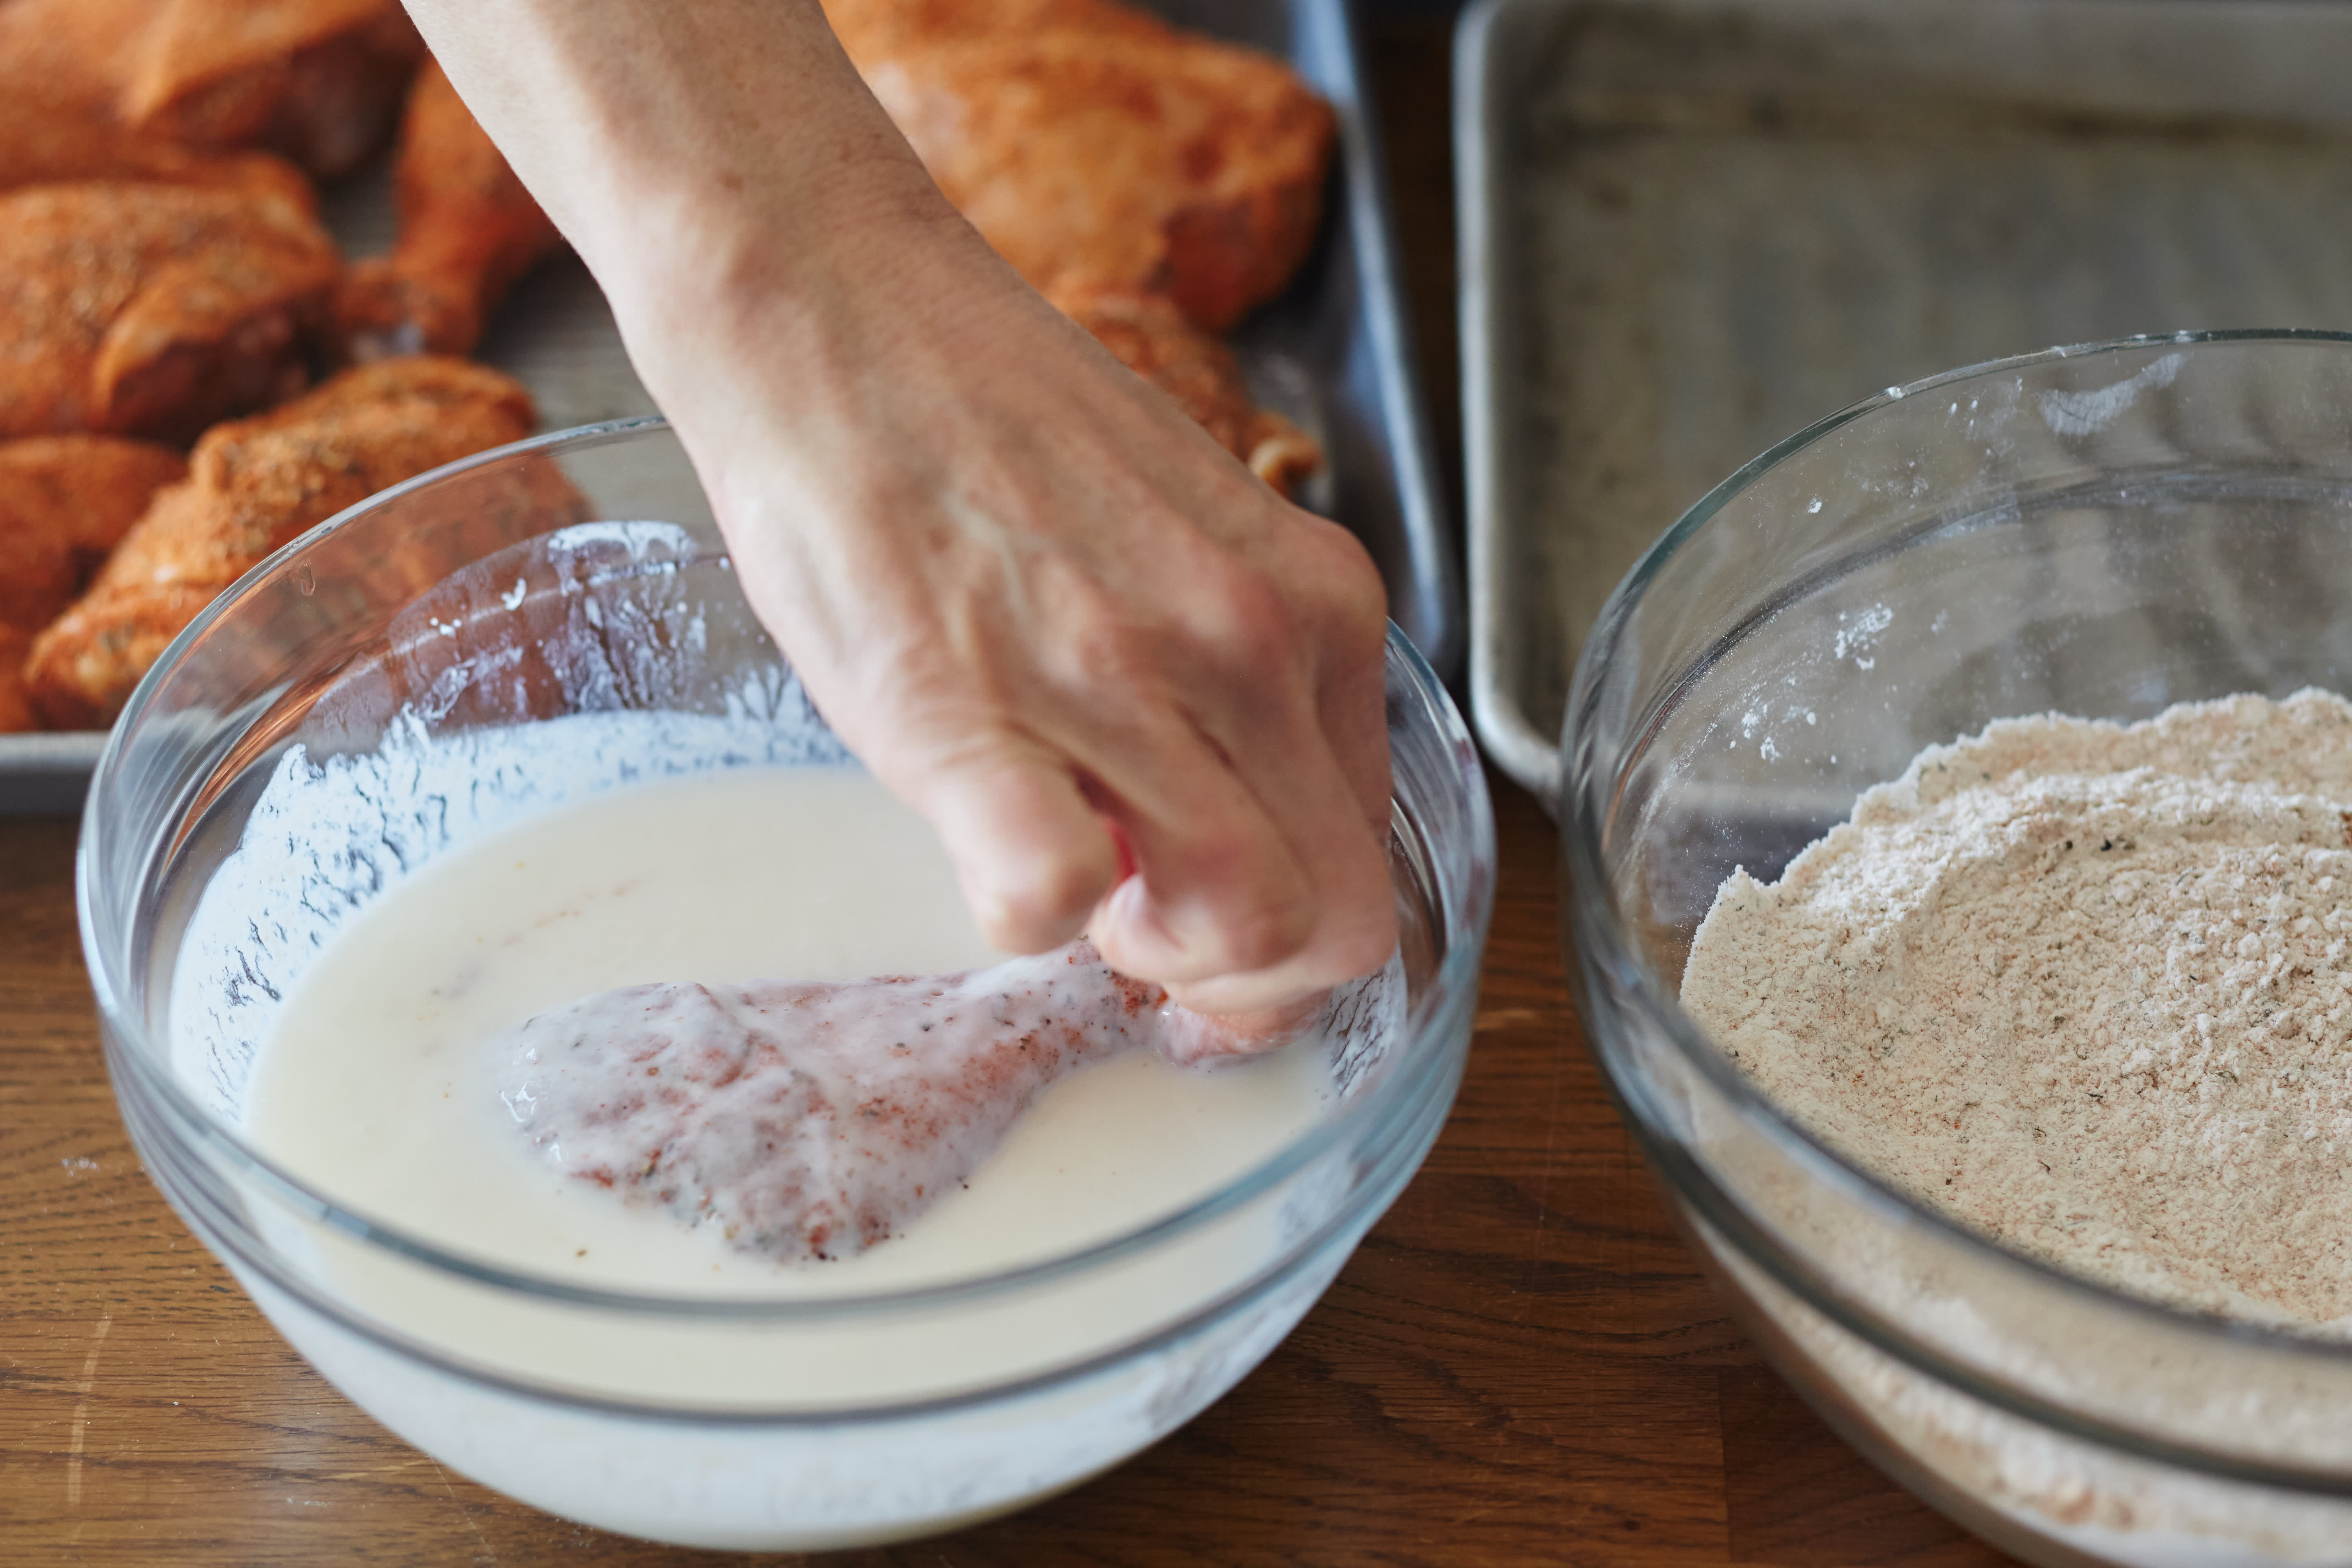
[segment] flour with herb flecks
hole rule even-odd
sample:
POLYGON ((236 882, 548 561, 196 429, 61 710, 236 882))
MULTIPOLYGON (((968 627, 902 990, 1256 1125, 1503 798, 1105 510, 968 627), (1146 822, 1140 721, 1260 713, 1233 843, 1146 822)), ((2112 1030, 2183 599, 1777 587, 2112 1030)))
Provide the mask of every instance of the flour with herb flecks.
POLYGON ((1683 1004, 1775 1102, 1852 1159, 1988 1237, 2078 1274, 2161 1301, 2263 1321, 2321 1323, 2352 1314, 2352 703, 2308 689, 2279 703, 2251 695, 2178 707, 2132 727, 2056 716, 1995 722, 1981 736, 1927 751, 1768 885, 1735 871, 1697 931, 1682 986, 1683 1004))

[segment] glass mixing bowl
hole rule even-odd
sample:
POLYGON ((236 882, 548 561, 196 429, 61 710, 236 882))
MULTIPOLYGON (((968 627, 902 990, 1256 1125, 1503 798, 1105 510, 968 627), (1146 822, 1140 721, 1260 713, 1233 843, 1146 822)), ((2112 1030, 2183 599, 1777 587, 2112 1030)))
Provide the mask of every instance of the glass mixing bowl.
POLYGON ((1675 1000, 1689 942, 1722 879, 1738 865, 1765 880, 1919 752, 2007 717, 2048 711, 2137 721, 2180 700, 2352 684, 2352 337, 2295 332, 2189 334, 2049 352, 1895 388, 1790 438, 1733 477, 1685 516, 1619 586, 1580 661, 1564 736, 1563 852, 1583 1022, 1617 1098, 1693 1244, 1778 1366, 1865 1455, 1969 1528, 2033 1563, 2187 1565, 2352 1563, 2352 1347, 2168 1310, 2078 1280, 2004 1250, 1874 1179, 1780 1113, 1709 1042, 1675 1000))
POLYGON ((549 436, 435 472, 352 510, 258 567, 181 636, 135 694, 96 769, 80 842, 79 918, 123 1119, 153 1180, 279 1330, 327 1378, 407 1441, 491 1486, 572 1519, 648 1537, 709 1547, 813 1549, 931 1532, 1014 1508, 1114 1465, 1200 1412, 1258 1363, 1305 1313, 1427 1153, 1460 1081, 1494 880, 1494 827, 1473 745, 1429 668, 1393 633, 1387 656, 1397 891, 1407 931, 1401 1001, 1333 1059, 1333 1102, 1307 1131, 1220 1189, 1082 1249, 987 1275, 890 1292, 724 1301, 587 1288, 468 1256, 335 1205, 246 1141, 239 1121, 256 1042, 315 946, 387 883, 476 834, 630 779, 744 765, 842 766, 847 760, 742 602, 700 489, 673 435, 652 420, 549 436), (530 727, 580 714, 648 743, 517 752, 530 727), (342 788, 290 828, 285 790, 342 788), (688 1363, 706 1373, 689 1398, 652 1368, 688 1363), (947 1355, 961 1371, 945 1385, 905 1371, 947 1355), (493 1363, 469 1348, 488 1324, 514 1352, 493 1363))

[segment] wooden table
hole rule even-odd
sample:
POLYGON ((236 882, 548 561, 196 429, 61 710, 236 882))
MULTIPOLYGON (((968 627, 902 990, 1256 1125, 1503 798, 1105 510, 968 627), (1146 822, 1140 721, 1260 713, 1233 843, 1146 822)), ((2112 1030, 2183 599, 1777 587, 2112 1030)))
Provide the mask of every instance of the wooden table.
MULTIPOLYGON (((1969 1568, 2005 1562, 1876 1476, 1764 1368, 1685 1255, 1596 1078, 1565 989, 1554 911, 1554 835, 1531 800, 1499 785, 1503 873, 1471 1064, 1457 1107, 1427 1166, 1296 1333, 1233 1394, 1184 1430, 1105 1479, 1027 1513, 950 1538, 828 1561, 929 1568, 1142 1563, 1780 1564, 1791 1568, 1969 1568)), ((546 1517, 451 1474, 378 1427, 309 1372, 190 1237, 142 1173, 117 1118, 99 1052, 71 908, 72 822, 0 819, 0 1563, 712 1563, 721 1557, 647 1546, 546 1517)), ((1373 22, 1371 34, 1433 409, 1454 408, 1444 12, 1427 5, 1373 22)), ((1445 418, 1443 445, 1458 483, 1459 444, 1445 418)))
MULTIPOLYGON (((1527 795, 1498 784, 1503 870, 1468 1079, 1429 1163, 1297 1332, 1254 1375, 1192 1425, 1102 1480, 1024 1514, 953 1537, 837 1561, 915 1567, 1186 1563, 1900 1565, 1956 1568, 2004 1562, 1877 1477, 1762 1366, 1677 1242, 1583 1049, 1565 986, 1554 914, 1552 829, 1527 795)), ((567 1525, 447 1473, 348 1405, 285 1346, 150 1186, 118 1121, 96 1040, 71 909, 72 822, 0 819, 0 1563, 700 1563, 720 1561, 567 1525)))

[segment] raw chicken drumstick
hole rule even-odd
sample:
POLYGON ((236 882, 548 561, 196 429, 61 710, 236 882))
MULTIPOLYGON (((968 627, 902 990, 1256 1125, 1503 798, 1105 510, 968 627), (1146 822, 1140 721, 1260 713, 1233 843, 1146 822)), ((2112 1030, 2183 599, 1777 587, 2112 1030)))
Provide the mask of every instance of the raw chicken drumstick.
POLYGON ((1052 303, 1087 330, 1123 363, 1171 396, 1192 418, 1280 494, 1290 498, 1298 484, 1324 466, 1320 445, 1284 416, 1253 403, 1234 353, 1221 340, 1192 325, 1169 300, 1121 290, 1076 285, 1059 288, 1047 295, 1052 303))
POLYGON ((256 417, 215 427, 195 445, 186 481, 162 489, 98 574, 87 595, 37 637, 25 668, 33 703, 58 728, 103 727, 165 646, 213 597, 271 552, 310 528, 375 492, 435 467, 527 435, 535 420, 534 405, 520 384, 497 372, 458 360, 422 357, 390 361, 344 373, 296 401, 256 417))
POLYGON ((184 441, 215 420, 269 405, 299 390, 308 377, 302 339, 322 314, 341 268, 336 247, 307 211, 281 196, 224 189, 109 183, 33 187, 0 198, 0 438, 81 429, 184 441))
POLYGON ((517 278, 562 242, 560 236, 466 107, 437 64, 428 62, 412 90, 403 126, 395 179, 400 230, 391 257, 361 261, 352 267, 336 298, 337 329, 350 357, 361 363, 402 353, 466 353, 478 343, 488 313, 517 278))
POLYGON ((60 613, 147 508, 156 489, 185 477, 187 463, 177 452, 159 446, 115 437, 72 435, 27 438, 0 445, 0 623, 35 632, 60 613))
POLYGON ((143 512, 156 489, 184 477, 186 461, 169 448, 114 437, 72 435, 27 438, 0 445, 0 734, 40 727, 23 674, 35 633, 68 605, 100 563, 143 512))
POLYGON ((530 1142, 567 1173, 695 1225, 712 1224, 734 1247, 781 1260, 845 1257, 886 1239, 968 1177, 1047 1083, 1081 1063, 1135 1048, 1155 1048, 1181 1062, 1272 1049, 1326 1024, 1335 1008, 1328 998, 1255 1030, 1172 1006, 1160 988, 1116 974, 1084 941, 1052 952, 948 977, 888 976, 842 984, 654 984, 604 992, 528 1020, 497 1043, 499 1095, 530 1142))
POLYGON ((944 193, 1001 254, 1042 291, 1085 283, 1169 297, 1196 325, 1221 331, 1281 289, 1301 263, 1318 228, 1335 125, 1330 110, 1280 61, 1108 5, 1025 0, 1010 17, 988 0, 836 0, 827 9, 853 59, 944 193))
POLYGON ((69 603, 89 574, 144 510, 155 489, 184 476, 185 461, 168 448, 105 437, 66 436, 31 438, 0 445, 0 733, 34 729, 37 724, 21 669, 35 633, 69 603))

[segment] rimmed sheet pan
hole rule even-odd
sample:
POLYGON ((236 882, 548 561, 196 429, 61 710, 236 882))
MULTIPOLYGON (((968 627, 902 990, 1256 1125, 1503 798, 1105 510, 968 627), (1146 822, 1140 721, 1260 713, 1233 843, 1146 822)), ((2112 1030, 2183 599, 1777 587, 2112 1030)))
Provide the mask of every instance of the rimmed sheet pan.
POLYGON ((1482 741, 1503 768, 1549 804, 1558 793, 1558 739, 1574 659, 1606 596, 1650 543, 1717 482, 1804 425, 1887 387, 1948 369, 2044 347, 2186 329, 2352 327, 2352 7, 2262 0, 1481 0, 1460 23, 1455 59, 1473 713, 1482 741))
MULTIPOLYGON (((1456 535, 1439 504, 1427 416, 1406 330, 1395 242, 1371 100, 1345 0, 1172 0, 1154 7, 1178 23, 1283 56, 1336 108, 1340 139, 1323 236, 1291 289, 1244 322, 1234 338, 1256 395, 1318 436, 1330 457, 1330 472, 1301 500, 1349 526, 1369 546, 1390 589, 1392 616, 1445 679, 1458 676, 1465 642, 1456 535)), ((632 372, 600 294, 579 261, 567 256, 550 262, 526 279, 497 319, 479 357, 520 377, 539 400, 546 430, 651 412, 654 406, 632 372)), ((0 815, 77 810, 105 738, 98 732, 0 735, 0 815)), ((380 174, 329 194, 327 218, 350 255, 387 248, 392 230, 388 180, 380 174)))

